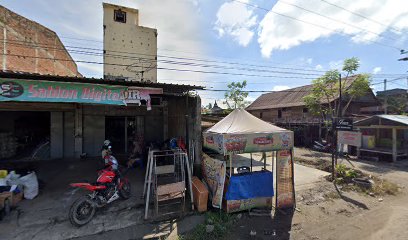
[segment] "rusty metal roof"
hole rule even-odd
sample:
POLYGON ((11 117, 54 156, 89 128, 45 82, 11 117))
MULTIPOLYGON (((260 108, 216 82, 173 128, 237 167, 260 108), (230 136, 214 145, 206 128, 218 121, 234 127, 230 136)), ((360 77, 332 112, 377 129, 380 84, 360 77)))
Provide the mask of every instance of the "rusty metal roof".
MULTIPOLYGON (((270 109, 290 107, 301 106, 305 105, 303 98, 311 93, 313 85, 306 85, 281 91, 279 91, 263 94, 259 97, 251 104, 245 110, 253 110, 270 109)), ((357 76, 353 76, 342 80, 346 85, 350 86, 356 77, 357 76)), ((334 99, 331 99, 331 101, 337 100, 338 96, 334 99)))
POLYGON ((0 71, 0 78, 22 79, 31 80, 41 80, 61 82, 87 83, 113 85, 128 86, 141 87, 162 88, 164 93, 178 93, 176 94, 187 92, 193 90, 200 90, 205 88, 201 86, 177 84, 160 83, 146 82, 141 82, 118 80, 111 80, 100 78, 75 77, 69 76, 46 75, 24 72, 4 71, 0 71))

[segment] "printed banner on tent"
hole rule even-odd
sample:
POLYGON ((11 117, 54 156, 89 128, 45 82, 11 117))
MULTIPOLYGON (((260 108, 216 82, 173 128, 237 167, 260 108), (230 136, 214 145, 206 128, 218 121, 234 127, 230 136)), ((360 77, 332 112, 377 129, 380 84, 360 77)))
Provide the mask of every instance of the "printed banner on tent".
POLYGON ((203 138, 204 147, 210 149, 219 153, 223 153, 223 137, 221 134, 217 134, 205 133, 203 134, 204 140, 203 138))
POLYGON ((203 164, 203 168, 205 179, 212 193, 212 206, 218 208, 222 208, 222 201, 224 190, 224 186, 226 175, 226 171, 225 162, 220 160, 214 159, 204 154, 203 164))
POLYGON ((261 133, 241 135, 225 135, 223 140, 225 153, 243 153, 258 152, 276 150, 284 149, 288 149, 292 148, 293 144, 293 132, 282 132, 261 134, 261 133))
POLYGON ((277 182, 276 183, 277 189, 276 193, 277 203, 277 208, 289 208, 294 206, 295 201, 294 197, 293 174, 292 170, 293 166, 291 158, 291 152, 288 150, 282 150, 277 152, 276 173, 277 182))
POLYGON ((140 103, 141 100, 145 100, 148 107, 150 107, 150 94, 161 94, 163 89, 129 87, 123 86, 115 86, 100 84, 83 83, 61 82, 34 80, 10 79, 0 79, 0 101, 14 101, 37 102, 64 102, 87 103, 98 104, 121 105, 125 105, 129 103, 140 103))

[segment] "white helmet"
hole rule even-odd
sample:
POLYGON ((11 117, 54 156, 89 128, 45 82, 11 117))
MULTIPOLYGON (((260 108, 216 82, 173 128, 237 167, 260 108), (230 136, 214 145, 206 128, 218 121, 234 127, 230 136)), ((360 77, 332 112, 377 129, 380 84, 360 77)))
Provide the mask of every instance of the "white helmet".
POLYGON ((109 146, 111 144, 110 140, 105 140, 104 142, 104 146, 109 146))

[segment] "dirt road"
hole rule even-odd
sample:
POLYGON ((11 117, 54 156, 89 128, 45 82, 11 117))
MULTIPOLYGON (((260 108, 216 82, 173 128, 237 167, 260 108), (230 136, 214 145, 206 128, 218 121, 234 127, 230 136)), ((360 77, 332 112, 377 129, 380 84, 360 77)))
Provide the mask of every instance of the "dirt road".
MULTIPOLYGON (((271 217, 250 217, 247 213, 236 223, 233 230, 228 234, 227 239, 323 239, 329 240, 346 239, 407 239, 408 229, 406 225, 408 221, 408 195, 406 187, 408 183, 408 162, 389 163, 375 162, 353 161, 355 167, 370 174, 384 178, 401 186, 401 192, 396 196, 377 196, 373 197, 362 193, 337 191, 334 185, 328 182, 321 182, 310 189, 297 191, 297 206, 300 211, 296 211, 292 214, 283 215, 279 213, 271 217), (255 236, 250 236, 250 231, 256 232, 255 236)), ((316 161, 320 159, 330 161, 330 155, 314 152, 307 149, 295 149, 296 157, 308 158, 316 161)))

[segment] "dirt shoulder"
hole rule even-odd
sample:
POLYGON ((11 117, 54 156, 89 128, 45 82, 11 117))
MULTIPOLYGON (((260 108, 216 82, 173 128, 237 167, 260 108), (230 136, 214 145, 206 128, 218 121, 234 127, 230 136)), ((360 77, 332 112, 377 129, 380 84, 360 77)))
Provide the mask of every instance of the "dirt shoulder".
MULTIPOLYGON (((349 167, 362 171, 366 174, 381 178, 399 185, 400 189, 398 195, 371 196, 365 193, 346 190, 347 186, 337 186, 330 182, 323 180, 309 189, 296 191, 297 205, 298 210, 291 214, 284 215, 278 212, 268 217, 254 217, 245 212, 225 238, 232 239, 332 239, 406 239, 408 232, 406 225, 408 221, 408 208, 406 204, 408 200, 408 196, 405 186, 408 186, 408 163, 402 162, 393 163, 371 162, 362 161, 355 159, 350 162, 339 158, 339 163, 345 164, 349 167), (250 236, 251 231, 257 235, 250 236)), ((316 152, 306 149, 295 149, 295 158, 301 159, 300 164, 328 171, 331 165, 331 154, 316 152)))

